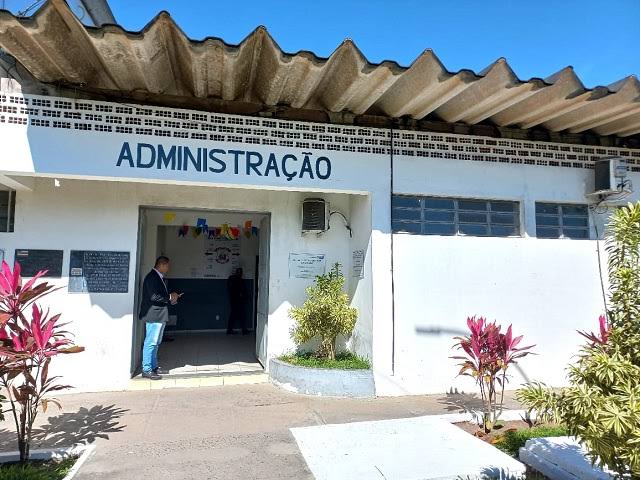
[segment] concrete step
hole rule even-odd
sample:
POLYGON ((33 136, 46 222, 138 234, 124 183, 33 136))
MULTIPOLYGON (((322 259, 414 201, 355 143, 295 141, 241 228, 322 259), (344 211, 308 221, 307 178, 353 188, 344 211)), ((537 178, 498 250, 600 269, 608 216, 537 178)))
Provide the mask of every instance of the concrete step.
POLYGON ((126 390, 131 391, 150 390, 172 388, 190 388, 234 385, 251 384, 268 383, 269 379, 268 374, 263 372, 257 373, 221 374, 207 375, 203 374, 174 376, 172 375, 163 376, 162 380, 152 380, 138 376, 131 379, 126 390))

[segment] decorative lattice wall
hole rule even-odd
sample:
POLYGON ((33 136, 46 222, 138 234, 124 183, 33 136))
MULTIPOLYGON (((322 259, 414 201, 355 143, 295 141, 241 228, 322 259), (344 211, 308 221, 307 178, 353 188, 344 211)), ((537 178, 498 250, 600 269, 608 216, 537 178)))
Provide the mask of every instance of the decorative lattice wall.
MULTIPOLYGON (((119 134, 238 143, 253 145, 267 145, 329 151, 349 152, 363 154, 389 154, 391 133, 389 129, 370 128, 269 119, 149 106, 32 95, 0 94, 0 123, 24 125, 29 127, 77 130, 79 135, 92 131, 107 134, 119 134)), ((491 138, 486 137, 395 130, 393 134, 395 155, 456 160, 532 165, 546 167, 591 169, 596 158, 613 155, 625 157, 631 171, 640 172, 640 150, 491 138)))

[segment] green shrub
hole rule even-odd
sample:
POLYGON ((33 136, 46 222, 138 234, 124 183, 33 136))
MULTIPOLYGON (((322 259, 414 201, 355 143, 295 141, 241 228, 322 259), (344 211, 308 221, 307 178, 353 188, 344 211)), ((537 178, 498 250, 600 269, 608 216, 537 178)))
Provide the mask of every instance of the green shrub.
POLYGON ((557 425, 546 425, 536 427, 517 430, 511 430, 507 431, 502 435, 496 438, 493 443, 496 447, 515 458, 518 458, 520 448, 524 446, 527 440, 534 438, 552 437, 565 436, 569 434, 568 430, 565 426, 557 425))
POLYGON ((287 354, 279 357, 281 360, 294 365, 316 368, 356 370, 354 369, 370 369, 371 367, 369 360, 358 356, 350 352, 337 353, 335 359, 320 358, 314 353, 306 352, 304 353, 287 354))
POLYGON ((49 462, 34 462, 23 464, 11 464, 0 467, 0 480, 62 480, 66 476, 73 466, 76 460, 74 457, 57 462, 53 461, 49 462))
POLYGON ((335 345, 338 335, 350 336, 357 321, 357 309, 349 306, 349 296, 343 291, 345 279, 337 262, 329 273, 315 277, 315 285, 306 288, 307 299, 301 307, 292 307, 289 312, 290 317, 296 321, 291 333, 295 343, 299 346, 317 337, 321 341, 316 355, 323 358, 335 359, 335 345))
POLYGON ((540 383, 530 384, 518 392, 517 397, 530 411, 536 410, 539 418, 565 424, 570 434, 579 438, 587 448, 594 461, 607 467, 619 475, 640 478, 640 202, 617 210, 607 228, 608 269, 610 282, 609 304, 607 313, 608 321, 603 315, 600 319, 600 332, 588 334, 579 332, 590 341, 583 346, 575 364, 569 367, 569 387, 555 392, 540 383))

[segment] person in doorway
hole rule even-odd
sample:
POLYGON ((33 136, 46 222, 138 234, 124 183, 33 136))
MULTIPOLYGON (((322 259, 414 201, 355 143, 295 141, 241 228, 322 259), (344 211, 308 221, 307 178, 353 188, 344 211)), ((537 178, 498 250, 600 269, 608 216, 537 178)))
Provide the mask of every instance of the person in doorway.
POLYGON ((159 256, 156 261, 154 267, 146 276, 143 283, 141 307, 139 316, 145 323, 145 336, 142 355, 142 376, 156 381, 161 378, 160 373, 164 373, 158 364, 158 351, 162 338, 164 329, 169 318, 168 308, 169 304, 176 304, 181 295, 175 292, 169 293, 165 276, 168 272, 170 267, 170 259, 165 256, 159 256))
POLYGON ((228 278, 228 290, 230 307, 230 311, 227 330, 227 335, 232 335, 237 333, 233 328, 240 326, 242 327, 242 334, 245 335, 249 333, 249 331, 244 324, 244 308, 245 300, 243 274, 242 268, 237 268, 233 274, 228 278))

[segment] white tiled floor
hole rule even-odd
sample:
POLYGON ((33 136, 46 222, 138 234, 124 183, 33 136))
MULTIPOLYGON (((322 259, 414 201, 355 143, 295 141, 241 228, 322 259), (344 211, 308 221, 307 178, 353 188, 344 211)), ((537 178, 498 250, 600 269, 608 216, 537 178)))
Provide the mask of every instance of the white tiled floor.
POLYGON ((182 333, 172 334, 168 332, 168 336, 175 341, 162 343, 159 350, 159 364, 171 374, 227 374, 255 372, 262 372, 263 368, 257 360, 255 353, 255 338, 253 334, 228 336, 223 332, 201 333, 182 333))

